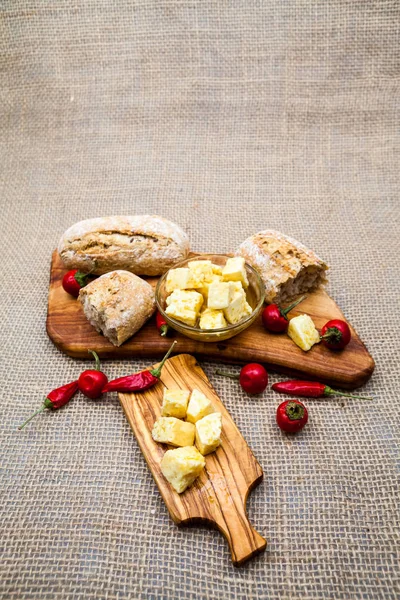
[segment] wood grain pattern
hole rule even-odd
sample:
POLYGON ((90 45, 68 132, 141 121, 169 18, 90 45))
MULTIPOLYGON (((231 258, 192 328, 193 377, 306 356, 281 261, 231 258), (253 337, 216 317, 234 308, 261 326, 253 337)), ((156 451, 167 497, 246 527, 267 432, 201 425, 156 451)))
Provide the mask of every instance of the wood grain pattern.
POLYGON ((229 544, 233 563, 238 566, 266 548, 267 541, 255 531, 247 519, 246 503, 249 492, 260 483, 263 477, 262 469, 221 401, 194 357, 186 354, 180 354, 166 361, 163 369, 160 383, 146 391, 138 394, 119 394, 120 401, 146 461, 173 520, 179 525, 194 523, 206 523, 219 529, 229 544), (182 494, 178 494, 161 474, 160 462, 168 446, 154 441, 151 434, 154 423, 161 414, 161 406, 164 386, 170 389, 199 389, 211 400, 217 410, 222 413, 222 425, 221 446, 213 453, 205 457, 206 465, 202 475, 182 494))
MULTIPOLYGON (((343 352, 332 352, 321 344, 315 346, 307 353, 298 348, 286 335, 276 335, 266 332, 259 317, 250 328, 233 338, 222 342, 204 343, 189 339, 177 333, 172 336, 178 340, 177 351, 187 352, 205 360, 217 360, 221 362, 261 362, 277 371, 304 378, 312 378, 330 385, 350 389, 360 386, 369 379, 374 369, 374 361, 352 327, 352 340, 343 352)), ((86 319, 79 303, 62 289, 62 280, 65 270, 55 250, 52 259, 48 303, 47 328, 48 335, 60 350, 73 357, 89 359, 88 348, 95 350, 101 358, 162 357, 171 344, 171 338, 161 338, 157 332, 153 318, 129 340, 120 347, 115 347, 92 327, 86 319)), ((290 313, 291 317, 304 312, 310 315, 318 328, 322 327, 327 320, 344 317, 337 304, 321 289, 309 295, 305 301, 290 313)), ((157 278, 148 278, 149 283, 156 286, 157 278)))

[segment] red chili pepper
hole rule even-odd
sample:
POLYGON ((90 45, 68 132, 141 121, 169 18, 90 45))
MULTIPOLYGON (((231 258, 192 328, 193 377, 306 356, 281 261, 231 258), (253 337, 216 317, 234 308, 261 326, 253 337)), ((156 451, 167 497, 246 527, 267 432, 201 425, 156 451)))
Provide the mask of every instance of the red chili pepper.
POLYGON ((277 304, 270 304, 263 310, 262 315, 262 319, 264 327, 270 332, 279 333, 286 332, 289 322, 286 315, 296 306, 306 298, 306 296, 303 296, 285 309, 281 309, 277 304))
POLYGON ((338 319, 328 321, 322 328, 321 331, 321 339, 324 345, 329 348, 333 350, 339 350, 344 348, 350 341, 351 337, 351 333, 350 329, 348 325, 345 321, 338 319))
POLYGON ((272 384, 272 389, 278 392, 296 396, 318 398, 325 396, 333 396, 337 395, 342 396, 360 399, 365 399, 372 400, 372 397, 367 397, 350 394, 337 391, 324 384, 309 381, 295 380, 289 380, 287 381, 280 382, 272 384))
POLYGON ((87 279, 89 275, 81 272, 77 270, 72 270, 67 272, 64 276, 62 281, 62 285, 65 291, 76 298, 78 297, 81 288, 87 285, 88 281, 87 279))
POLYGON ((162 368, 165 362, 171 353, 177 341, 175 340, 159 365, 156 369, 147 370, 127 376, 118 378, 108 383, 103 389, 103 393, 113 391, 127 393, 146 390, 156 384, 159 380, 162 368))
POLYGON ((83 371, 79 377, 78 382, 79 390, 86 396, 91 399, 98 399, 102 394, 103 387, 108 383, 108 378, 100 369, 100 360, 96 352, 88 349, 88 353, 92 353, 95 359, 96 363, 95 369, 83 371))
POLYGON ((58 409, 60 408, 69 402, 78 389, 78 381, 74 381, 55 389, 51 391, 45 399, 42 406, 18 428, 20 430, 38 414, 46 409, 58 409))
POLYGON ((264 367, 257 363, 251 363, 246 365, 241 369, 240 374, 232 374, 218 370, 217 369, 216 374, 240 380, 239 382, 243 390, 251 394, 258 394, 264 391, 268 383, 268 374, 264 367))
POLYGON ((278 406, 276 416, 276 421, 280 429, 288 433, 295 433, 302 429, 306 424, 308 420, 308 412, 305 406, 300 402, 296 400, 291 401, 285 401, 278 406))
POLYGON ((156 316, 156 323, 157 329, 162 337, 166 336, 168 332, 168 325, 165 319, 158 310, 156 316))

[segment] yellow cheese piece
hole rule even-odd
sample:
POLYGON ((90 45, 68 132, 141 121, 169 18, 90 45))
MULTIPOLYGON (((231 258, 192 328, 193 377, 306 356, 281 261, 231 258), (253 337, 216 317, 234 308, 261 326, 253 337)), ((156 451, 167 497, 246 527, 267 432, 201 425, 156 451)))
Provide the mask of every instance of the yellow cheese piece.
POLYGON ((171 390, 164 388, 162 408, 162 416, 168 416, 178 418, 185 418, 190 394, 190 390, 172 389, 171 390))
POLYGON ((245 266, 245 262, 243 257, 234 257, 228 259, 222 271, 222 277, 223 281, 240 281, 245 289, 249 285, 248 281, 245 266))
POLYGON ((195 444, 202 455, 206 455, 214 451, 220 445, 221 441, 222 416, 220 412, 215 412, 204 417, 196 422, 195 427, 196 427, 195 444))
POLYGON ((198 292, 191 290, 175 290, 166 300, 167 307, 165 311, 166 314, 190 326, 195 326, 203 301, 203 296, 198 292))
POLYGON ((155 441, 168 444, 175 446, 192 446, 194 442, 195 432, 195 428, 193 424, 188 422, 183 421, 174 417, 160 417, 154 424, 152 432, 152 436, 155 441))
POLYGON ((242 319, 251 314, 252 310, 251 306, 247 303, 245 294, 244 290, 234 292, 232 300, 227 308, 224 309, 224 314, 226 319, 230 324, 234 324, 239 323, 242 319))
POLYGON ((233 291, 229 282, 225 282, 213 281, 209 287, 208 294, 207 307, 211 309, 222 309, 228 307, 231 301, 232 297, 233 291))
POLYGON ((320 336, 310 316, 305 314, 292 318, 289 323, 287 332, 289 336, 302 350, 307 351, 315 344, 320 342, 320 336))
POLYGON ((202 287, 198 289, 198 292, 202 294, 206 302, 208 299, 209 288, 212 283, 214 282, 221 281, 221 276, 219 275, 213 274, 213 278, 211 282, 205 282, 202 287))
POLYGON ((191 394, 187 410, 186 418, 188 422, 193 423, 193 424, 207 415, 215 412, 214 408, 210 400, 203 394, 198 390, 194 389, 191 394))
POLYGON ((166 292, 170 293, 177 289, 186 289, 192 287, 188 284, 189 278, 189 268, 177 268, 169 270, 166 279, 166 292))
POLYGON ((222 267, 213 263, 212 264, 212 270, 215 275, 222 275, 222 267))
MULTIPOLYGON (((211 282, 213 277, 212 264, 210 260, 198 260, 196 261, 192 261, 188 263, 189 270, 191 271, 193 277, 198 280, 202 283, 211 282)), ((192 287, 197 287, 196 285, 192 287)))
POLYGON ((194 446, 192 446, 170 450, 165 453, 160 463, 161 471, 166 479, 178 493, 182 493, 187 489, 203 471, 205 464, 205 459, 194 446))
POLYGON ((206 308, 201 314, 199 324, 200 329, 217 329, 226 327, 227 323, 225 319, 224 314, 222 310, 217 310, 206 308))

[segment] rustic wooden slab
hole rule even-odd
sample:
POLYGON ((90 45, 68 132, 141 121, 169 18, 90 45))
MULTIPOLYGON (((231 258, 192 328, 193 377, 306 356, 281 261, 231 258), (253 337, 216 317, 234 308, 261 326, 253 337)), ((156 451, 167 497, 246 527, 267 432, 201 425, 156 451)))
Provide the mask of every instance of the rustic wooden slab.
MULTIPOLYGON (((249 329, 229 340, 210 343, 199 342, 173 332, 170 336, 178 340, 177 351, 187 352, 205 360, 217 360, 221 362, 261 362, 277 371, 305 378, 312 378, 334 386, 352 389, 361 385, 369 379, 374 369, 374 361, 352 327, 352 341, 343 352, 333 352, 319 344, 306 353, 299 348, 284 334, 277 335, 266 332, 259 317, 249 329)), ((165 354, 171 343, 171 338, 161 338, 157 332, 153 318, 129 340, 120 347, 116 347, 93 328, 85 318, 80 304, 62 289, 62 280, 65 270, 55 250, 52 259, 48 302, 47 331, 49 336, 58 348, 70 356, 85 359, 91 358, 87 351, 89 348, 95 350, 101 358, 111 358, 160 357, 165 354)), ((305 301, 290 313, 291 317, 304 312, 310 315, 318 328, 322 327, 327 320, 335 318, 345 319, 342 312, 324 290, 321 289, 309 295, 305 301)), ((154 287, 157 282, 157 278, 147 278, 154 287)))
POLYGON ((238 566, 266 548, 267 542, 253 528, 247 518, 246 503, 249 492, 262 481, 263 475, 261 468, 240 432, 194 357, 187 354, 181 354, 166 361, 162 373, 160 383, 144 392, 133 394, 119 394, 120 401, 146 461, 173 520, 179 525, 203 522, 219 529, 229 544, 233 563, 238 566), (161 406, 164 386, 170 389, 198 389, 205 394, 222 414, 222 425, 221 446, 213 453, 205 457, 206 465, 202 475, 182 494, 178 494, 161 474, 160 462, 168 446, 154 441, 151 434, 154 423, 161 414, 161 406))

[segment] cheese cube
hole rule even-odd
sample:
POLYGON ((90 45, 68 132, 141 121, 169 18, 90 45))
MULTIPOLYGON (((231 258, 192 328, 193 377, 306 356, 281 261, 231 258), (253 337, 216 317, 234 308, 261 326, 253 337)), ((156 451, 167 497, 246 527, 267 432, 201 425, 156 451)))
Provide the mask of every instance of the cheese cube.
POLYGON ((165 311, 166 314, 190 326, 194 326, 196 323, 200 309, 203 303, 203 296, 199 293, 195 291, 181 290, 175 290, 166 300, 167 307, 165 311))
POLYGON ((169 270, 166 279, 166 292, 170 293, 177 289, 186 289, 190 287, 188 284, 189 276, 189 268, 177 268, 169 270))
POLYGON ((289 336, 302 350, 307 351, 315 344, 320 342, 320 336, 310 316, 305 314, 292 318, 289 323, 287 332, 289 336))
POLYGON ((205 301, 208 300, 209 289, 210 285, 214 282, 220 281, 222 276, 213 274, 213 278, 211 282, 205 282, 202 287, 198 289, 198 292, 202 294, 204 298, 205 301))
POLYGON ((243 291, 245 290, 234 292, 233 298, 231 302, 228 307, 224 309, 224 314, 227 321, 231 324, 235 324, 241 321, 242 319, 251 314, 252 310, 251 306, 247 302, 245 292, 243 291))
POLYGON ((166 479, 178 493, 184 492, 187 487, 189 487, 202 472, 205 465, 205 459, 193 445, 188 447, 180 448, 166 451, 160 463, 161 471, 166 479))
POLYGON ((215 275, 222 275, 222 267, 219 265, 215 265, 217 264, 212 263, 211 268, 212 266, 212 270, 215 275))
POLYGON ((199 313, 200 309, 203 304, 203 299, 202 295, 198 292, 193 290, 175 290, 167 297, 166 302, 167 306, 170 306, 172 304, 178 304, 183 307, 189 310, 199 313))
POLYGON ((212 404, 208 398, 198 390, 194 389, 191 394, 187 410, 187 414, 186 417, 187 421, 193 424, 207 415, 215 412, 214 408, 212 404))
POLYGON ((240 281, 245 289, 249 285, 248 281, 245 266, 245 262, 243 257, 236 257, 228 259, 222 271, 222 277, 223 281, 240 281))
POLYGON ((181 420, 174 417, 160 417, 154 424, 152 432, 152 436, 155 441, 168 444, 175 446, 192 446, 194 442, 195 432, 195 428, 193 424, 181 420))
POLYGON ((218 412, 206 416, 200 420, 196 422, 195 426, 196 430, 195 439, 196 439, 195 444, 202 455, 206 455, 214 451, 220 445, 221 441, 220 442, 222 423, 222 415, 218 412))
POLYGON ((195 261, 192 261, 188 263, 189 270, 191 271, 192 275, 203 283, 210 282, 212 281, 213 275, 212 264, 210 260, 199 260, 195 261))
POLYGON ((225 282, 213 281, 209 287, 208 294, 207 307, 211 309, 222 309, 228 307, 231 301, 232 297, 232 290, 231 286, 229 282, 225 282))
POLYGON ((185 418, 190 394, 190 390, 173 389, 169 390, 169 389, 164 388, 162 408, 162 416, 168 416, 178 418, 185 418))
POLYGON ((227 326, 227 324, 222 310, 216 310, 207 308, 201 313, 199 325, 200 329, 217 329, 222 328, 227 326))

